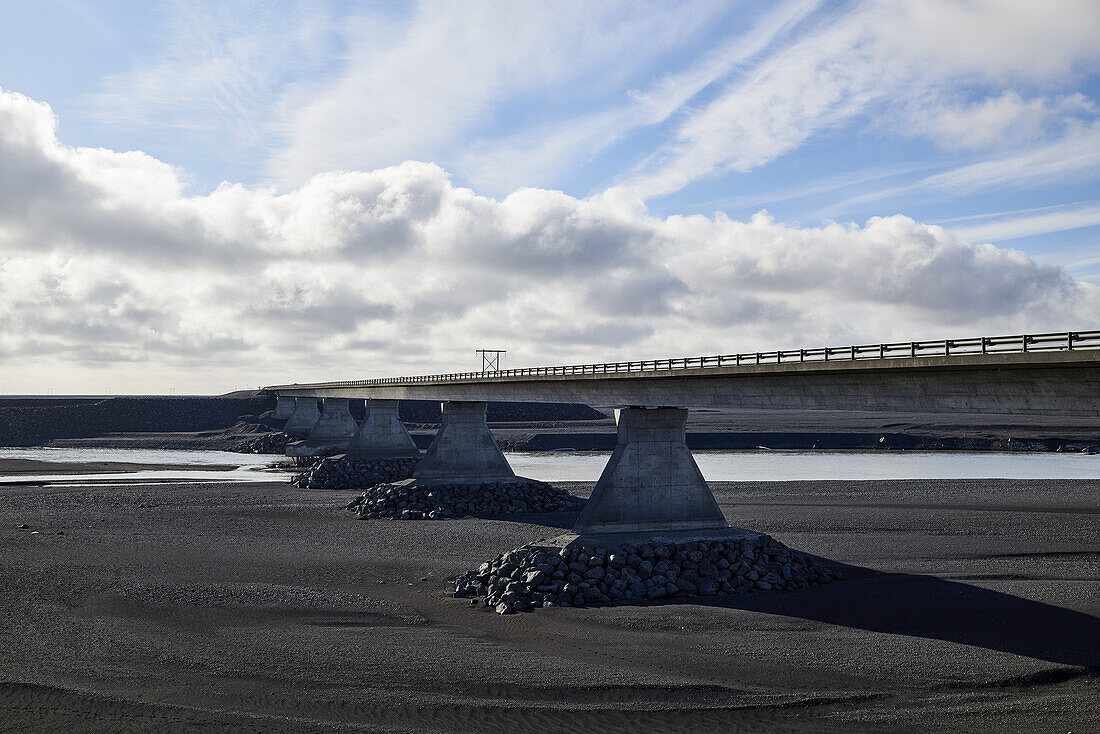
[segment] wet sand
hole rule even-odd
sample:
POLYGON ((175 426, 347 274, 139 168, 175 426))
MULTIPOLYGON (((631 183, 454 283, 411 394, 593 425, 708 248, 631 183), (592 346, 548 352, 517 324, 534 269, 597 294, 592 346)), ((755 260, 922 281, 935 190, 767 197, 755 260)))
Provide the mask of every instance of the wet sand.
MULTIPOLYGON (((357 521, 337 509, 356 493, 297 489, 282 483, 29 488, 0 486, 0 730, 97 732, 222 730, 251 732, 412 731, 475 732, 1100 731, 1100 552, 1100 481, 922 480, 914 481, 715 483, 716 494, 731 523, 772 534, 789 545, 851 566, 848 580, 797 592, 602 609, 552 609, 503 617, 448 597, 446 580, 509 548, 558 534, 573 523, 572 514, 430 522, 357 521)), ((585 495, 592 485, 567 485, 585 495)))
POLYGON ((231 471, 237 467, 230 465, 201 465, 119 462, 60 462, 25 459, 0 459, 0 477, 10 476, 55 474, 60 475, 103 473, 130 473, 146 471, 161 471, 178 469, 220 471, 231 471))

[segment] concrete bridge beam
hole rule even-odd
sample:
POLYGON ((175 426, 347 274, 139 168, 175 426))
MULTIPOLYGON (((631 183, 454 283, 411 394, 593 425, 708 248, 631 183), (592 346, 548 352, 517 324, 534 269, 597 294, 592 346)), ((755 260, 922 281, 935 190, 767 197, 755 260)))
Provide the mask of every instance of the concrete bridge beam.
POLYGON ((685 428, 688 410, 680 408, 632 408, 616 410, 617 445, 573 530, 578 535, 587 534, 725 530, 728 524, 686 445, 685 428))
POLYGON ((293 415, 295 406, 295 398, 291 396, 286 396, 278 395, 273 416, 274 420, 287 420, 293 415))
POLYGON ((320 417, 320 413, 318 409, 318 399, 314 397, 296 397, 293 412, 284 427, 284 432, 290 436, 300 438, 308 435, 320 417))
POLYGON ((346 448, 346 453, 350 458, 414 457, 419 455, 419 450, 409 433, 399 418, 399 400, 389 400, 367 399, 366 404, 366 415, 362 423, 346 448))
POLYGON ((483 482, 515 478, 514 473, 489 430, 486 420, 487 402, 448 401, 443 403, 443 413, 440 428, 423 458, 415 477, 418 482, 441 481, 464 482, 483 482))

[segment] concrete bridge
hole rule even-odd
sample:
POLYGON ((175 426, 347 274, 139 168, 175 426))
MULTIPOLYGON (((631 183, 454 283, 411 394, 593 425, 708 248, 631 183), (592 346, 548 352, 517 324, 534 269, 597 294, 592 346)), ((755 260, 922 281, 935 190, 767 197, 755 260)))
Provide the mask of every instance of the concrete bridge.
POLYGON ((1100 330, 817 348, 669 359, 270 386, 278 396, 277 417, 288 417, 287 432, 309 430, 305 450, 340 449, 376 456, 413 454, 415 446, 396 414, 400 399, 440 400, 443 404, 442 424, 418 469, 418 480, 479 483, 514 475, 493 439, 485 419, 486 401, 573 403, 617 406, 618 443, 574 531, 579 534, 717 531, 728 527, 685 442, 685 425, 689 408, 712 407, 788 410, 793 409, 1100 416, 1100 330), (353 397, 367 400, 367 418, 357 429, 347 407, 353 397))

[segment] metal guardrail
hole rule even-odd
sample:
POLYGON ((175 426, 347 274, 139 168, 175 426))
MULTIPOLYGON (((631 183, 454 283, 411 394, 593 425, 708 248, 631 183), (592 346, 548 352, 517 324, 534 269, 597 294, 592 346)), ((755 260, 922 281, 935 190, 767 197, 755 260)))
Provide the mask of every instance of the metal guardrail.
POLYGON ((588 375, 654 372, 747 365, 783 364, 795 362, 816 362, 895 359, 925 356, 944 356, 1100 349, 1100 330, 1081 331, 872 344, 706 356, 592 364, 526 368, 480 372, 470 372, 277 386, 267 389, 321 387, 361 387, 381 385, 482 380, 486 378, 588 375))

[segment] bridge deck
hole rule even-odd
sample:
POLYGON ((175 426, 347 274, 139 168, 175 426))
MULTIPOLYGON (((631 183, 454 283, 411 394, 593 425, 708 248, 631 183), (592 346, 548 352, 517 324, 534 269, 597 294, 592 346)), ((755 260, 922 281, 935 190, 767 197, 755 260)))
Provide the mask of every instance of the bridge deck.
POLYGON ((265 388, 283 395, 388 399, 485 400, 691 407, 959 411, 1091 415, 1100 412, 1100 331, 903 343, 631 362, 282 385, 265 388))

